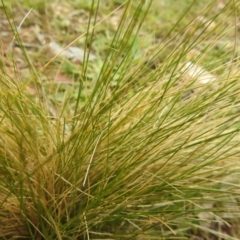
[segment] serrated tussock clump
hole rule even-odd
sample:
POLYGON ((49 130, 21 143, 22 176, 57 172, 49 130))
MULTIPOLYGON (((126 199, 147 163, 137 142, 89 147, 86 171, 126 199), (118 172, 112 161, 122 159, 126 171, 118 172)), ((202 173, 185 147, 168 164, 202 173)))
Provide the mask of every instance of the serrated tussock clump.
MULTIPOLYGON (((121 7, 122 16, 110 44, 92 81, 90 90, 86 87, 87 77, 93 65, 88 59, 95 32, 101 24, 97 24, 99 4, 93 1, 86 36, 85 54, 81 70, 74 86, 77 90, 77 98, 71 99, 71 91, 67 93, 61 102, 53 101, 40 74, 45 69, 36 69, 29 59, 27 51, 22 44, 17 31, 12 25, 15 39, 26 58, 31 74, 30 80, 26 81, 20 77, 19 69, 15 69, 14 78, 3 65, 0 72, 0 239, 169 239, 173 237, 185 239, 194 239, 198 236, 217 236, 229 240, 234 231, 220 231, 222 226, 228 227, 237 223, 239 219, 239 188, 238 173, 240 165, 238 161, 240 137, 239 132, 239 86, 238 59, 234 56, 236 50, 232 49, 232 58, 224 63, 213 60, 205 60, 220 40, 225 38, 230 30, 224 30, 220 20, 222 14, 239 10, 237 4, 228 4, 208 19, 203 19, 198 16, 181 28, 181 18, 163 39, 146 53, 136 48, 141 30, 151 12, 150 3, 143 1, 137 6, 129 1, 121 7), (35 95, 31 95, 26 89, 31 85, 36 90, 35 95), (208 25, 216 20, 218 24, 208 25)), ((5 56, 6 60, 16 64, 13 52, 9 51, 5 56)), ((200 14, 208 15, 213 7, 210 3, 200 14)), ((183 18, 197 3, 193 2, 183 14, 183 18)))

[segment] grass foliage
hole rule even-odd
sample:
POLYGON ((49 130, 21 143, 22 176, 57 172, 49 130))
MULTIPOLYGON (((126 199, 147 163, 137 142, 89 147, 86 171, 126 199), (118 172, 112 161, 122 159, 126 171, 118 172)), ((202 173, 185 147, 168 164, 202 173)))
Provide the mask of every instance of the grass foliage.
POLYGON ((145 29, 153 10, 149 1, 139 1, 138 5, 128 0, 120 7, 122 15, 119 25, 101 58, 92 63, 88 60, 95 34, 104 22, 99 24, 97 17, 101 2, 93 1, 90 8, 85 41, 85 57, 71 91, 65 91, 61 102, 54 100, 40 75, 48 65, 54 63, 56 59, 48 60, 43 68, 36 68, 23 45, 8 8, 2 1, 15 38, 19 45, 31 72, 31 77, 27 80, 21 79, 18 67, 14 68, 14 77, 9 75, 6 69, 6 63, 11 62, 15 66, 17 61, 11 49, 6 53, 4 62, 1 66, 0 79, 0 239, 187 239, 209 239, 212 235, 219 239, 238 239, 240 233, 233 225, 239 223, 239 182, 237 174, 240 168, 239 157, 240 131, 239 114, 239 61, 237 57, 236 41, 231 48, 226 44, 219 45, 230 35, 234 37, 237 25, 225 26, 222 21, 224 13, 235 16, 239 8, 237 1, 231 1, 222 9, 212 15, 213 1, 205 5, 197 15, 192 16, 189 12, 200 3, 192 1, 179 16, 177 22, 171 25, 158 42, 153 43, 146 48, 141 48, 141 26, 145 29), (202 72, 196 71, 195 65, 200 65, 215 78, 207 83, 200 82, 202 72), (35 86, 36 93, 33 97, 26 90, 30 83, 35 86), (89 75, 93 76, 90 89, 87 87, 89 75), (200 20, 200 15, 208 16, 205 20, 200 20), (191 16, 191 21, 186 23, 186 16, 191 16), (229 230, 224 231, 218 230, 223 226, 229 230), (71 97, 74 89, 75 98, 71 97))

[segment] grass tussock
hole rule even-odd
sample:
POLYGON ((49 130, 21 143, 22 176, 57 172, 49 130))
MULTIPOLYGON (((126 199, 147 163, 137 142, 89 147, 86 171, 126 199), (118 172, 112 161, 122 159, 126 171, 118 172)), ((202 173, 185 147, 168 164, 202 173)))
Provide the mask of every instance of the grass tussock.
POLYGON ((89 61, 90 52, 95 34, 101 25, 98 21, 99 2, 93 0, 86 31, 84 60, 72 87, 65 89, 63 97, 58 101, 49 93, 59 91, 59 87, 49 89, 45 79, 41 78, 42 74, 56 59, 49 60, 42 68, 36 68, 29 55, 10 16, 8 7, 2 2, 15 39, 32 74, 29 78, 22 80, 13 50, 4 51, 0 74, 0 239, 238 239, 240 233, 236 227, 239 222, 239 151, 240 138, 239 109, 239 60, 236 56, 238 49, 236 43, 231 51, 219 47, 223 40, 234 32, 237 26, 233 25, 226 29, 221 16, 225 14, 234 15, 239 9, 237 2, 231 1, 222 9, 210 16, 213 7, 210 3, 187 23, 183 20, 198 3, 194 2, 186 8, 175 24, 161 40, 145 51, 138 42, 142 33, 140 29, 147 21, 151 3, 143 1, 138 5, 129 1, 120 7, 122 14, 109 46, 103 54, 104 60, 89 61), (10 75, 6 67, 9 62, 13 64, 14 73, 10 75), (216 47, 225 54, 221 57, 215 55, 216 47), (34 86, 35 94, 31 95, 27 90, 29 86, 34 86), (206 19, 200 18, 200 14, 209 17, 206 19), (88 76, 94 76, 89 84, 88 76))

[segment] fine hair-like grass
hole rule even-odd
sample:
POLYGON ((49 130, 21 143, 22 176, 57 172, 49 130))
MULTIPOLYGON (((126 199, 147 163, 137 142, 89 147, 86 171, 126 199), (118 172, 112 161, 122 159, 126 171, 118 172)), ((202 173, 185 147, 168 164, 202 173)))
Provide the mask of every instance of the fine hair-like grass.
MULTIPOLYGON (((222 239, 238 239, 227 232, 218 231, 218 227, 223 225, 228 227, 239 222, 239 183, 237 174, 240 166, 239 159, 240 130, 239 117, 239 63, 234 48, 230 54, 231 58, 223 64, 214 59, 206 65, 203 60, 219 39, 223 39, 235 26, 225 31, 220 23, 209 30, 209 24, 219 17, 219 13, 214 15, 209 22, 198 22, 199 16, 175 32, 181 18, 161 42, 140 58, 136 58, 136 43, 151 3, 143 1, 137 6, 132 6, 131 1, 123 4, 124 11, 117 29, 100 68, 89 91, 85 85, 88 73, 92 66, 88 59, 95 29, 102 24, 97 24, 99 1, 92 1, 86 36, 85 53, 80 76, 76 85, 78 91, 76 99, 72 100, 71 96, 72 92, 67 92, 61 103, 53 102, 45 89, 40 74, 50 62, 41 69, 36 69, 31 62, 7 11, 6 11, 15 39, 19 44, 32 72, 30 80, 17 79, 19 69, 15 69, 16 78, 9 75, 4 64, 0 72, 0 239, 7 239, 197 239, 197 235, 205 236, 211 234, 222 239), (30 84, 34 84, 36 91, 35 96, 30 96, 25 88, 30 84), (199 54, 194 54, 195 49, 203 42, 205 43, 199 54), (157 59, 167 52, 163 62, 157 59), (177 40, 178 43, 172 48, 171 44, 177 40)), ((239 10, 237 4, 228 4, 222 12, 239 10)), ((9 51, 5 61, 15 62, 14 55, 9 51)), ((194 1, 183 14, 184 17, 194 5, 194 1)), ((211 4, 203 10, 207 14, 211 4)))

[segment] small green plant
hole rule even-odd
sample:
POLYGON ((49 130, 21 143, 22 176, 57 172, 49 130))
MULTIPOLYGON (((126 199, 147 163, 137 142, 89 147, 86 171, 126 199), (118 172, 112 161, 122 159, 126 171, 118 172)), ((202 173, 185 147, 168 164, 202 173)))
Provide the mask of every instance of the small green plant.
POLYGON ((40 67, 32 61, 10 16, 8 7, 1 1, 16 41, 24 56, 30 70, 30 77, 22 79, 17 64, 16 56, 10 47, 1 62, 0 83, 0 239, 182 239, 211 239, 214 235, 218 239, 237 239, 240 235, 237 225, 239 221, 239 186, 238 173, 240 166, 238 159, 240 155, 239 94, 240 89, 236 43, 230 47, 222 42, 234 32, 236 35, 235 24, 226 30, 223 21, 224 13, 234 17, 240 6, 235 1, 231 1, 218 11, 212 11, 213 3, 207 3, 201 12, 193 16, 190 11, 199 5, 196 0, 186 5, 178 19, 158 42, 145 50, 145 46, 141 41, 150 26, 146 26, 156 3, 149 1, 140 1, 137 6, 130 1, 114 6, 122 14, 114 34, 101 55, 95 50, 97 59, 90 61, 90 51, 94 49, 95 37, 104 22, 99 23, 100 1, 92 1, 89 14, 84 44, 84 57, 79 67, 67 61, 63 63, 55 56, 40 67), (74 84, 67 87, 56 85, 49 87, 49 83, 43 76, 44 71, 54 64, 59 65, 71 72, 71 65, 75 69, 74 84), (13 63, 14 74, 9 74, 7 62, 13 63), (34 88, 35 93, 31 95, 28 90, 29 85, 34 88), (224 232, 222 228, 229 229, 224 232))

